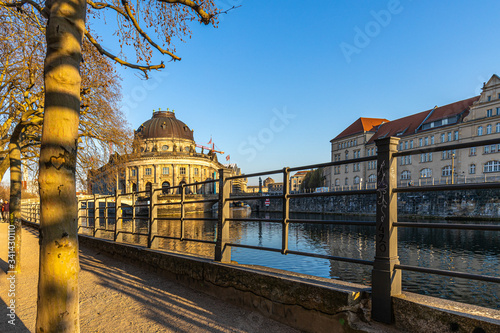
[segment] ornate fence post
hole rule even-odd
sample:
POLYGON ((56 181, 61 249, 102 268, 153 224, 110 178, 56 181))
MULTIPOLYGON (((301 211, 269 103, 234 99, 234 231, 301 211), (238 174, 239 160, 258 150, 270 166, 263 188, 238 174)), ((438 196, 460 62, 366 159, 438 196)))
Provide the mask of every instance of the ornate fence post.
POLYGON ((123 233, 119 233, 122 229, 123 223, 123 211, 121 207, 121 201, 122 197, 120 193, 117 191, 115 195, 115 216, 114 237, 114 241, 117 242, 122 242, 123 240, 123 233))
POLYGON ((219 200, 218 213, 217 236, 215 250, 215 261, 230 263, 231 261, 231 248, 225 245, 229 242, 229 226, 230 222, 228 220, 230 212, 230 204, 227 200, 230 196, 231 189, 230 182, 227 178, 229 175, 229 171, 224 169, 219 169, 219 200))
POLYGON ((153 189, 152 185, 150 196, 150 222, 149 220, 150 225, 149 229, 148 246, 149 248, 158 249, 159 247, 159 239, 154 236, 158 235, 158 199, 159 193, 158 189, 153 189))
POLYGON ((99 206, 99 202, 98 198, 96 194, 94 194, 94 219, 93 236, 96 237, 97 230, 96 229, 100 228, 100 219, 99 206))
POLYGON ((179 188, 180 192, 180 240, 183 241, 185 237, 185 185, 186 184, 182 183, 179 188))
POLYGON ((397 158, 392 157, 396 150, 400 138, 390 137, 381 139, 375 141, 377 146, 377 203, 376 214, 376 252, 372 274, 372 318, 377 321, 388 323, 393 323, 392 296, 401 294, 401 271, 394 268, 394 265, 399 264, 397 237, 397 228, 392 225, 397 221, 397 194, 393 192, 397 182, 397 158))
POLYGON ((289 168, 285 167, 283 170, 283 193, 282 212, 282 216, 283 220, 282 225, 282 254, 287 254, 288 248, 288 242, 289 224, 288 220, 289 220, 289 181, 289 168))

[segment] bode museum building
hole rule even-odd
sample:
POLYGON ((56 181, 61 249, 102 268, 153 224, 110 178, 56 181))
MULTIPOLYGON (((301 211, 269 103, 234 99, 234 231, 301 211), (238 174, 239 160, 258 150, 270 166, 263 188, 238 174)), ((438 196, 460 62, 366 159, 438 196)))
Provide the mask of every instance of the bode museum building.
MULTIPOLYGON (((169 189, 171 187, 183 184, 190 184, 218 178, 218 169, 227 169, 231 176, 242 174, 236 165, 224 165, 218 162, 214 146, 205 152, 206 147, 202 148, 200 153, 196 151, 197 146, 194 140, 193 131, 183 122, 177 119, 174 112, 166 110, 153 112, 152 118, 143 123, 134 133, 133 152, 125 156, 121 156, 116 153, 111 156, 109 162, 101 168, 89 172, 88 183, 89 194, 114 194, 117 187, 120 193, 126 193, 149 190, 151 188, 163 188, 163 194, 179 194, 179 188, 169 189)), ((186 187, 186 194, 212 194, 217 192, 217 185, 214 183, 186 187)), ((245 191, 246 179, 238 179, 233 182, 233 191, 245 191)))

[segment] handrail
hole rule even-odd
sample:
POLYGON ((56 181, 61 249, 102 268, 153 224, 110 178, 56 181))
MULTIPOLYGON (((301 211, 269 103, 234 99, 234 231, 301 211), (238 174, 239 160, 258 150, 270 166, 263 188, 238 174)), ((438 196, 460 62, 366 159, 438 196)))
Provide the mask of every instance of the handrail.
MULTIPOLYGON (((392 321, 392 296, 401 292, 401 270, 410 271, 498 283, 500 283, 500 277, 441 270, 402 264, 398 260, 398 247, 397 238, 398 228, 414 228, 495 231, 500 231, 500 225, 476 224, 401 222, 397 220, 397 202, 399 193, 435 192, 486 189, 500 189, 500 182, 450 184, 398 187, 395 172, 397 168, 397 157, 433 152, 467 148, 500 143, 500 139, 487 140, 397 151, 399 138, 390 137, 376 140, 377 155, 345 160, 231 176, 226 169, 219 170, 218 178, 199 182, 170 186, 168 190, 179 189, 180 193, 172 196, 173 202, 165 202, 167 195, 160 196, 161 188, 150 189, 131 193, 119 193, 114 196, 96 196, 79 200, 78 209, 79 229, 90 229, 97 238, 102 231, 114 232, 116 242, 125 242, 124 234, 148 237, 148 248, 159 249, 159 239, 204 243, 214 245, 214 260, 231 263, 231 248, 242 248, 311 257, 343 262, 372 266, 372 316, 376 320, 388 323, 392 321), (289 224, 334 225, 344 225, 376 228, 375 243, 376 258, 374 261, 298 251, 288 249, 289 224), (289 186, 291 172, 316 168, 322 168, 377 160, 377 188, 367 189, 342 190, 316 193, 291 193, 289 186), (290 218, 290 200, 305 198, 348 196, 354 195, 376 195, 376 221, 357 221, 290 218), (281 224, 282 241, 280 247, 266 247, 237 243, 230 240, 229 229, 232 222, 265 222, 281 224), (271 174, 281 174, 283 178, 283 192, 267 195, 262 194, 245 196, 235 194, 231 196, 231 182, 236 179, 256 177, 271 174), (275 202, 281 202, 281 218, 246 218, 230 217, 229 203, 237 201, 262 200, 271 199, 275 202), (215 241, 185 237, 186 229, 192 221, 217 221, 215 241), (218 217, 192 217, 186 215, 188 204, 206 204, 218 202, 218 217), (218 198, 187 198, 186 187, 215 183, 218 198), (158 231, 158 221, 176 221, 180 222, 180 238, 162 234, 158 231), (166 206, 180 216, 160 216, 158 209, 166 206), (146 195, 149 203, 145 204, 136 197, 141 194, 146 195), (131 223, 131 231, 125 230, 124 223, 131 223), (115 224, 110 227, 109 222, 113 220, 113 209, 115 224), (148 233, 141 232, 147 227, 148 233), (100 214, 104 210, 103 218, 100 214), (104 217, 104 228, 102 223, 104 217)), ((39 204, 29 201, 23 209, 23 218, 39 222, 39 204)))

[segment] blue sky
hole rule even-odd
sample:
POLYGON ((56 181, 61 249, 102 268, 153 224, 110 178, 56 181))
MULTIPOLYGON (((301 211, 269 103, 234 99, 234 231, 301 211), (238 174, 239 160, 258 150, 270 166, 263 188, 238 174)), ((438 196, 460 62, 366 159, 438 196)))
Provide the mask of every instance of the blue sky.
MULTIPOLYGON (((177 117, 194 130, 195 141, 205 145, 210 139, 247 173, 330 161, 330 140, 359 117, 376 117, 393 119, 477 95, 483 82, 495 73, 500 74, 498 31, 499 1, 421 1, 417 0, 363 1, 330 1, 314 2, 291 0, 219 0, 221 8, 242 5, 222 16, 218 28, 194 25, 192 38, 185 43, 176 43, 177 53, 183 59, 179 62, 167 62, 163 72, 152 72, 150 81, 141 80, 136 70, 120 68, 124 98, 122 106, 128 120, 134 129, 150 118, 153 109, 175 109, 177 117)), ((225 155, 218 159, 225 162, 225 155)))

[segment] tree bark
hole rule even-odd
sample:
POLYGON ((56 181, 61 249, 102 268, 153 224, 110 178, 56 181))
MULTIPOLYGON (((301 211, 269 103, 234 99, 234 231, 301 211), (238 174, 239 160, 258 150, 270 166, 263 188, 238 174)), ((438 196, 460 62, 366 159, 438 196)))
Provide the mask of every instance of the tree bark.
POLYGON ((80 103, 80 63, 82 59, 81 48, 85 26, 86 0, 48 0, 45 5, 49 15, 46 33, 47 41, 47 51, 44 68, 45 92, 45 106, 40 157, 39 176, 41 211, 40 246, 40 256, 37 311, 36 332, 79 332, 79 301, 78 276, 79 270, 77 224, 77 207, 75 175, 80 103))
POLYGON ((9 214, 9 223, 14 226, 15 230, 14 253, 15 251, 15 267, 9 269, 12 271, 16 271, 18 274, 21 270, 21 236, 22 232, 21 219, 21 213, 20 208, 22 188, 21 157, 21 151, 19 142, 20 134, 20 126, 16 126, 16 128, 9 144, 10 170, 10 191, 9 214))

